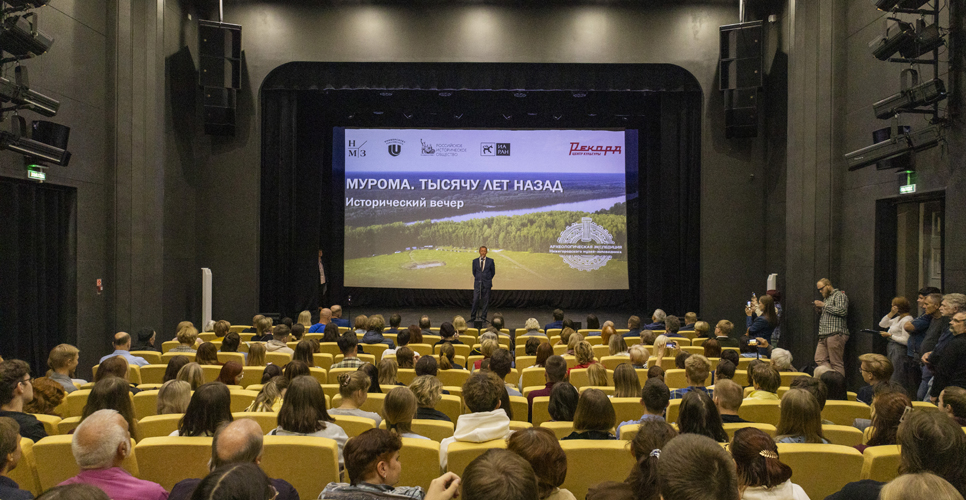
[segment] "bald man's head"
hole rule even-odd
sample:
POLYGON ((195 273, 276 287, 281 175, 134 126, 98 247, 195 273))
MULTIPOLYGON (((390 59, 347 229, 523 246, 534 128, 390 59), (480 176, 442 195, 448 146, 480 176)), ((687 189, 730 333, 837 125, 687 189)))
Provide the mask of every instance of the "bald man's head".
POLYGON ((72 452, 79 467, 84 470, 93 469, 104 469, 119 466, 130 452, 130 435, 127 422, 121 414, 114 410, 105 409, 96 411, 86 418, 76 429, 72 438, 72 452))
POLYGON ((323 322, 328 323, 332 316, 332 310, 328 308, 321 308, 320 311, 320 322, 323 322))
POLYGON ((213 439, 211 465, 211 471, 225 464, 242 463, 260 463, 263 445, 262 428, 252 419, 238 419, 220 428, 216 433, 213 439))
POLYGON ((113 346, 118 350, 129 350, 131 343, 131 337, 128 333, 124 332, 117 332, 114 337, 113 346))

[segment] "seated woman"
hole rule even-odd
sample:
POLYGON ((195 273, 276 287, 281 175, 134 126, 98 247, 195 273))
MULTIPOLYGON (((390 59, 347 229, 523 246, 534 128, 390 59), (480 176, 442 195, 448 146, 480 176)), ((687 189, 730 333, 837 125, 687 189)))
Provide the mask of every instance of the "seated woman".
MULTIPOLYGON (((653 346, 654 347, 653 352, 656 359, 656 365, 660 366, 661 362, 663 358, 668 356, 668 352, 667 345, 668 338, 663 334, 657 336, 654 341, 653 346)), ((673 355, 673 350, 671 352, 673 355)))
POLYGON ((567 458, 553 431, 545 428, 528 428, 513 432, 507 440, 507 449, 519 455, 530 463, 537 478, 538 483, 540 500, 576 500, 575 496, 567 489, 561 489, 567 474, 567 458))
POLYGON ((866 444, 855 446, 858 451, 863 452, 868 446, 891 445, 897 444, 897 434, 900 421, 907 408, 913 408, 909 397, 900 392, 887 392, 877 396, 873 399, 871 411, 872 418, 870 427, 866 428, 865 432, 868 437, 866 444))
POLYGON ((960 425, 966 427, 966 389, 956 386, 947 386, 940 394, 938 402, 939 409, 945 413, 960 425))
POLYGON ((63 401, 67 394, 62 385, 56 381, 46 377, 41 377, 32 380, 33 399, 23 405, 23 412, 33 414, 44 414, 63 417, 54 411, 63 401))
POLYGON ((141 391, 129 383, 128 378, 129 366, 127 360, 122 356, 115 356, 106 360, 99 365, 97 371, 94 375, 93 380, 95 383, 103 379, 110 377, 117 377, 122 379, 128 383, 128 387, 131 394, 136 394, 141 391))
POLYGON ((340 336, 339 327, 333 322, 328 323, 323 331, 323 336, 320 342, 327 343, 335 343, 340 336))
POLYGON ((540 343, 536 350, 536 358, 535 362, 534 367, 545 367, 546 359, 554 355, 554 351, 552 346, 548 343, 540 342, 540 343))
POLYGON ((249 347, 249 351, 246 357, 246 366, 266 366, 265 356, 267 351, 264 343, 252 343, 249 347))
POLYGON ((282 376, 283 372, 282 368, 277 365, 272 364, 265 366, 262 372, 259 384, 265 384, 274 378, 282 376))
POLYGON ((397 348, 396 353, 396 361, 399 369, 413 369, 417 358, 417 355, 407 346, 397 348))
POLYGON ((171 358, 168 362, 162 382, 163 383, 172 380, 176 380, 179 372, 184 366, 191 362, 191 359, 186 356, 179 355, 171 358))
MULTIPOLYGON (((239 353, 239 348, 241 343, 239 334, 235 332, 227 332, 223 338, 221 347, 219 352, 239 353)), ((247 353, 241 351, 243 358, 247 360, 247 353)))
POLYGON ((261 412, 276 413, 280 410, 283 403, 282 388, 280 385, 284 385, 284 380, 280 375, 263 384, 262 388, 250 406, 246 408, 245 412, 261 412))
POLYGON ((844 375, 826 366, 820 366, 815 369, 814 376, 819 378, 826 386, 827 390, 827 400, 835 400, 848 401, 847 387, 844 375))
POLYGON ((722 350, 720 343, 716 339, 712 338, 705 341, 702 346, 704 350, 704 356, 708 358, 720 358, 722 350))
POLYGON ((366 362, 357 369, 357 370, 365 373, 369 377, 370 383, 367 393, 383 393, 380 385, 378 369, 371 363, 366 362))
POLYGON ((217 357, 217 348, 212 342, 204 342, 198 348, 194 361, 200 365, 221 365, 217 357))
POLYGON ((772 350, 770 360, 773 366, 780 372, 794 372, 797 370, 792 366, 793 360, 793 355, 788 351, 781 348, 776 348, 772 350))
POLYGON ((777 446, 772 438, 762 430, 751 427, 739 429, 735 432, 729 448, 736 465, 741 500, 767 500, 780 498, 790 500, 809 500, 808 496, 800 486, 791 482, 792 469, 780 461, 777 446))
POLYGON ((649 356, 649 352, 645 346, 639 344, 635 344, 629 348, 629 355, 632 368, 637 369, 648 369, 647 365, 649 356))
POLYGON ((720 414, 712 399, 706 392, 697 390, 687 392, 682 399, 677 420, 678 427, 681 434, 691 433, 706 436, 720 443, 728 443, 728 436, 724 429, 720 414))
MULTIPOLYGON (((531 337, 526 339, 524 347, 524 356, 536 356, 539 346, 543 343, 537 338, 531 337)), ((493 340, 497 340, 495 337, 493 340)), ((497 335, 493 334, 494 337, 497 335)))
POLYGON ((176 379, 188 382, 191 386, 191 390, 194 391, 204 383, 204 376, 202 368, 198 363, 190 362, 182 367, 179 371, 176 379))
POLYGON ((660 500, 660 494, 657 473, 657 465, 661 449, 672 439, 678 435, 674 428, 662 419, 644 420, 640 425, 639 431, 630 444, 630 450, 636 461, 627 478, 622 482, 608 481, 590 487, 587 496, 587 500, 660 500))
POLYGON ((409 387, 416 397, 418 407, 414 418, 419 419, 438 420, 450 422, 452 421, 449 416, 435 408, 441 400, 442 396, 442 386, 440 381, 435 376, 427 375, 422 375, 415 378, 409 387))
POLYGON ((321 386, 315 379, 309 376, 300 376, 291 380, 286 391, 284 401, 278 415, 278 427, 269 432, 268 435, 290 435, 323 437, 336 440, 338 447, 339 464, 343 465, 343 448, 348 438, 344 430, 334 423, 334 419, 329 414, 326 409, 325 396, 321 386))
POLYGON ((211 382, 199 386, 192 396, 184 415, 180 421, 178 430, 172 432, 169 436, 180 436, 184 437, 197 436, 213 436, 218 428, 222 425, 233 421, 230 406, 231 401, 229 388, 224 384, 219 382, 211 382))
POLYGON ((564 354, 574 356, 576 351, 576 347, 580 342, 584 340, 582 335, 578 333, 574 332, 569 338, 567 345, 567 352, 564 354))
POLYGON ((310 376, 311 372, 309 366, 303 362, 299 361, 291 361, 284 366, 282 376, 288 381, 290 381, 296 377, 301 376, 310 376))
POLYGON ((241 385, 244 375, 242 365, 235 361, 228 361, 223 365, 218 377, 216 380, 226 385, 241 385))
POLYGON ((587 341, 580 341, 575 347, 576 366, 567 370, 568 378, 571 370, 576 369, 586 368, 597 362, 594 357, 592 347, 587 341))
POLYGON ((379 362, 377 367, 378 375, 378 381, 381 386, 385 385, 389 388, 402 385, 397 380, 397 373, 398 371, 396 361, 392 359, 384 359, 379 362))
POLYGON ((129 393, 127 381, 119 377, 109 376, 96 382, 89 395, 81 416, 81 422, 96 411, 104 409, 116 410, 127 421, 132 439, 138 440, 137 423, 134 412, 132 399, 129 393))
POLYGON ((587 369, 587 373, 590 386, 601 387, 610 386, 607 375, 607 369, 600 363, 591 364, 587 369))
MULTIPOLYGON (((494 352, 500 347, 497 339, 493 338, 484 339, 481 344, 480 352, 484 359, 475 361, 473 367, 474 370, 479 370, 483 361, 490 358, 494 352)), ((531 340, 536 340, 539 344, 539 340, 535 339, 528 339, 528 343, 531 340)), ((490 334, 494 337, 495 337, 495 334, 490 334)), ((442 355, 442 348, 441 353, 442 355)))
POLYGON ((191 398, 191 388, 189 383, 178 380, 171 380, 164 383, 159 390, 157 398, 156 411, 156 415, 177 414, 185 413, 191 398))
POLYGON ((568 382, 558 382, 552 386, 549 398, 548 411, 552 421, 574 421, 576 410, 580 396, 576 388, 568 382))
POLYGON ((370 378, 364 371, 357 371, 355 372, 343 373, 339 375, 338 379, 339 385, 339 392, 342 398, 340 406, 329 411, 329 415, 341 415, 361 417, 372 419, 378 428, 383 419, 376 413, 361 410, 361 406, 365 403, 368 398, 368 390, 370 386, 370 378))
POLYGON ((196 352, 196 344, 198 337, 198 330, 193 326, 189 324, 179 328, 176 334, 176 339, 180 344, 176 347, 172 348, 168 352, 196 352))
POLYGON ((396 387, 387 393, 383 405, 383 414, 386 420, 386 428, 404 438, 430 439, 412 432, 412 423, 418 407, 416 397, 410 389, 406 387, 396 387))
POLYGON ((525 323, 524 328, 527 332, 519 336, 546 336, 544 332, 540 332, 540 326, 538 321, 534 318, 528 318, 525 323))
POLYGON ((464 367, 455 362, 455 349, 451 343, 445 343, 440 346, 439 355, 439 369, 442 370, 457 369, 461 370, 465 369, 464 367))
POLYGON ((134 337, 134 342, 130 350, 131 351, 152 351, 157 352, 160 350, 155 346, 156 338, 156 332, 151 328, 144 327, 140 329, 134 337))
POLYGON ((292 359, 303 362, 310 368, 315 366, 314 354, 316 345, 312 340, 304 339, 298 342, 294 350, 292 359))
POLYGON ((781 399, 779 424, 777 428, 776 443, 830 443, 823 437, 821 411, 818 401, 811 393, 801 389, 790 389, 781 399))
POLYGON ((573 433, 561 439, 569 440, 574 439, 613 440, 617 437, 609 432, 616 424, 616 413, 610 400, 604 392, 598 389, 587 389, 580 395, 574 415, 573 433))
POLYGON ((608 344, 609 354, 611 356, 629 356, 628 347, 623 337, 619 335, 612 335, 609 340, 608 344))
POLYGON ((614 397, 624 397, 641 398, 641 387, 637 372, 631 364, 627 363, 621 363, 616 368, 613 375, 615 391, 614 397))

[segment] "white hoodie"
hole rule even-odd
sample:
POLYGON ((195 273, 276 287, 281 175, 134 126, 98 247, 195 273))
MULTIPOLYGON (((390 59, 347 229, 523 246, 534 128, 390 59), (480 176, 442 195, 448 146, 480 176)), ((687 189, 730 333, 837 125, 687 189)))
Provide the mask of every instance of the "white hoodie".
POLYGON ((506 439, 510 432, 510 420, 506 413, 503 409, 499 408, 488 412, 479 412, 461 415, 458 418, 453 437, 445 438, 440 445, 440 467, 442 472, 446 472, 448 447, 453 442, 465 442, 480 443, 496 439, 506 439))
POLYGON ((749 487, 743 492, 742 500, 811 500, 800 486, 788 480, 787 481, 772 488, 758 487, 749 487))

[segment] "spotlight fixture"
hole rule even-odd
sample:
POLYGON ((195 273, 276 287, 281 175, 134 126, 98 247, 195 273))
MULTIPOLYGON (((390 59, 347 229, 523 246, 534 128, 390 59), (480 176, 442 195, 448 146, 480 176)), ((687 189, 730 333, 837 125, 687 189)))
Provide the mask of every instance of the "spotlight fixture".
POLYGON ((67 166, 70 159, 70 153, 63 149, 58 148, 6 131, 0 131, 0 150, 10 150, 38 160, 44 161, 63 166, 67 166))
POLYGON ((8 4, 12 6, 12 8, 20 10, 21 9, 29 9, 42 7, 50 2, 50 0, 3 0, 8 4))
POLYGON ((876 8, 882 11, 890 11, 896 8, 905 9, 917 9, 928 2, 930 0, 871 0, 876 7, 876 8))
POLYGON ((916 33, 912 24, 897 20, 896 23, 891 25, 887 23, 887 27, 884 35, 878 37, 870 42, 869 46, 873 54, 877 59, 886 61, 901 49, 914 44, 916 39, 916 33))
POLYGON ((899 53, 905 58, 910 59, 919 57, 944 45, 945 41, 936 23, 927 26, 924 21, 918 19, 915 39, 913 43, 901 47, 899 53))
POLYGON ((28 86, 27 71, 26 67, 21 66, 17 66, 15 70, 17 83, 11 82, 8 78, 0 77, 0 101, 13 103, 16 109, 26 109, 48 117, 55 116, 59 108, 60 103, 56 100, 32 90, 28 86))
POLYGON ((16 58, 23 58, 41 55, 48 51, 54 42, 53 38, 40 31, 36 27, 36 13, 30 13, 22 16, 12 16, 5 19, 0 27, 0 49, 11 54, 16 58))
MULTIPOLYGON (((921 130, 900 134, 896 131, 890 138, 884 141, 844 155, 850 171, 855 170, 897 157, 911 151, 919 152, 937 145, 942 138, 941 125, 932 125, 921 130)), ((894 124, 894 129, 898 128, 894 124)))
POLYGON ((947 95, 943 80, 935 79, 901 91, 874 104, 873 108, 876 118, 887 119, 902 111, 912 110, 918 107, 930 105, 946 98, 947 95))

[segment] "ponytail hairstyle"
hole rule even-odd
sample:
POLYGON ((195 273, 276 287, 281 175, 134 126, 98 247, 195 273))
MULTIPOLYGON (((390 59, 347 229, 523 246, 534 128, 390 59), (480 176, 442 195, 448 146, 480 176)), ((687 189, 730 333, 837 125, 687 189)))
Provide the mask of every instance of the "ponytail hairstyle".
POLYGON ((658 464, 661 451, 668 442, 679 434, 670 424, 662 420, 649 419, 640 424, 639 431, 630 444, 631 451, 636 460, 637 473, 632 475, 632 485, 634 493, 634 500, 660 500, 660 486, 658 472, 658 464))
POLYGON ((339 392, 343 399, 351 398, 353 394, 359 391, 367 393, 371 383, 369 376, 363 371, 356 371, 352 372, 346 372, 339 374, 338 378, 339 386, 339 392))
POLYGON ((439 357, 439 369, 444 370, 448 370, 454 368, 455 363, 454 359, 455 355, 455 348, 449 343, 445 343, 440 346, 439 357))
POLYGON ((762 430, 750 427, 739 429, 735 432, 730 448, 737 467, 737 474, 740 487, 756 487, 761 486, 769 488, 779 485, 791 478, 793 469, 780 461, 777 446, 772 438, 762 430))
POLYGON ((384 400, 383 413, 386 423, 387 429, 399 435, 412 432, 411 428, 413 419, 417 410, 417 400, 412 390, 406 387, 396 387, 387 393, 384 400))

